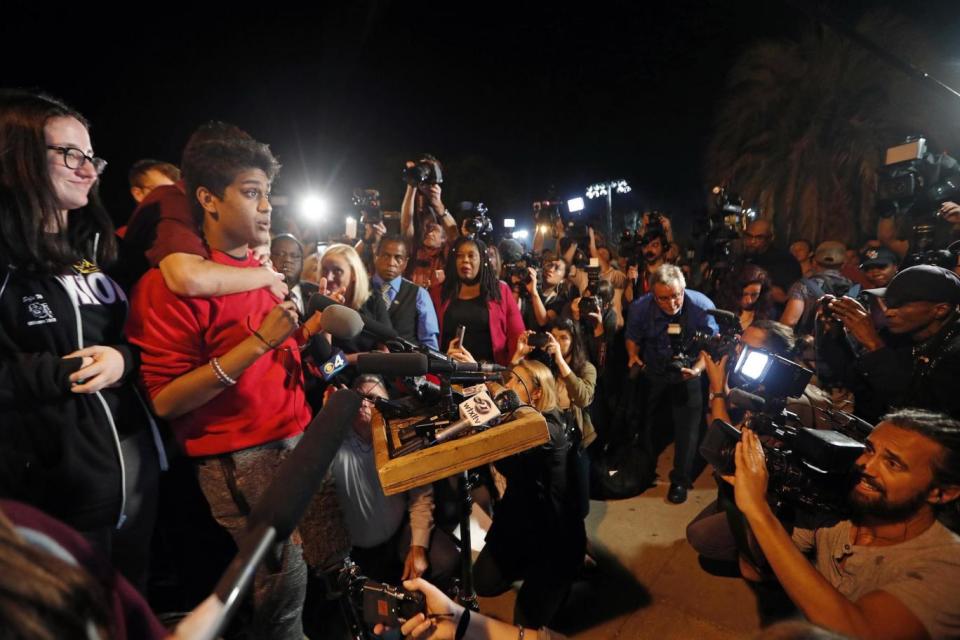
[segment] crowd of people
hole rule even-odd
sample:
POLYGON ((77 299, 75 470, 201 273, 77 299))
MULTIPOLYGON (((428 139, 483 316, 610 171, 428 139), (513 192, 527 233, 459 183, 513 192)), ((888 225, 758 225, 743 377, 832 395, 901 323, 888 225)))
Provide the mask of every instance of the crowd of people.
MULTIPOLYGON (((329 598, 337 594, 337 574, 348 558, 373 579, 425 592, 428 610, 401 628, 412 637, 522 637, 527 626, 544 636, 578 577, 595 566, 585 527, 592 497, 638 494, 649 486, 661 451, 674 442, 667 501, 680 504, 707 465, 698 448, 716 419, 740 429, 733 473, 717 473, 717 499, 689 524, 686 537, 697 552, 758 583, 778 583, 806 621, 847 637, 947 638, 960 636, 960 537, 950 529, 960 493, 960 279, 956 251, 951 264, 902 266, 912 249, 882 218, 877 236, 860 247, 790 238, 778 244, 770 220, 753 219, 730 244, 736 257, 722 275, 690 258, 665 215, 645 213, 627 243, 559 220, 538 227, 529 252, 511 237, 496 241, 444 206, 441 162, 429 155, 411 162, 397 230, 379 221, 362 223, 359 235, 322 246, 277 223, 269 196, 281 166, 269 147, 235 126, 214 121, 198 128, 187 141, 179 167, 151 159, 135 163, 128 175, 136 210, 118 233, 96 196, 105 161, 94 155, 89 124, 76 110, 46 95, 7 90, 0 92, 0 406, 4 417, 0 440, 1 618, 24 637, 158 637, 187 630, 165 630, 144 600, 163 580, 177 588, 196 577, 172 555, 215 558, 209 545, 243 541, 253 507, 333 391, 348 386, 361 397, 361 408, 295 534, 271 547, 256 572, 250 602, 230 632, 257 638, 303 638, 308 584, 319 582, 329 598), (345 338, 325 326, 316 299, 350 308, 372 326, 390 327, 406 343, 459 363, 494 363, 504 368, 503 385, 546 420, 547 443, 482 468, 478 499, 492 520, 472 576, 479 595, 499 595, 521 580, 512 628, 453 604, 440 590, 454 585, 461 553, 454 531, 456 503, 447 480, 386 496, 379 479, 372 440, 378 403, 400 399, 410 383, 358 370, 360 355, 390 350, 389 341, 371 331, 345 338), (841 410, 874 425, 851 474, 848 510, 829 521, 820 513, 794 513, 771 499, 765 452, 778 445, 731 396, 739 381, 731 371, 745 346, 799 364, 813 372, 806 390, 786 406, 809 428, 824 428, 822 415, 841 410), (207 529, 179 513, 193 500, 209 515, 207 529)), ((960 206, 946 201, 940 210, 942 225, 960 227, 960 206)))

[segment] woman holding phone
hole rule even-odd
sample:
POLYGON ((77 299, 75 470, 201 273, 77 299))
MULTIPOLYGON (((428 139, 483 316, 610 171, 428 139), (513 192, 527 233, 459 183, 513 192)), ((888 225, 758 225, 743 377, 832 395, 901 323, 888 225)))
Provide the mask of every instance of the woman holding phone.
POLYGON ((479 238, 461 237, 452 246, 446 265, 444 282, 431 288, 431 295, 438 313, 441 340, 439 345, 455 359, 465 361, 495 362, 507 366, 520 335, 525 331, 520 312, 507 284, 499 280, 490 264, 486 246, 479 238), (458 328, 464 326, 462 339, 458 339, 458 328))

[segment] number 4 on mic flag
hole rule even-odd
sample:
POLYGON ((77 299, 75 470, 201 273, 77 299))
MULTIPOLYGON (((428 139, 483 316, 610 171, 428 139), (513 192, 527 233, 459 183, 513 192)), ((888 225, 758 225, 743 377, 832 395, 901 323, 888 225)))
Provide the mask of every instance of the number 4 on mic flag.
POLYGON ((324 380, 329 382, 332 378, 346 367, 347 363, 343 353, 341 351, 337 351, 332 357, 323 364, 322 369, 324 380))
POLYGON ((485 390, 463 402, 459 406, 459 410, 462 417, 470 422, 474 426, 481 426, 489 422, 501 413, 495 402, 485 390))

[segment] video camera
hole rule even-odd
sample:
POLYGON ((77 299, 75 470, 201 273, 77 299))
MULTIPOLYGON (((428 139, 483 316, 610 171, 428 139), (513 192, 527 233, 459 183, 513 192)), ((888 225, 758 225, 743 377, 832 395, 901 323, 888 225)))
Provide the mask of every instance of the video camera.
POLYGON ((692 367, 698 359, 701 351, 706 351, 715 362, 725 355, 733 356, 741 342, 742 331, 738 317, 732 312, 719 309, 711 309, 706 312, 716 318, 720 331, 716 335, 703 331, 695 331, 690 335, 684 335, 682 327, 679 323, 668 324, 668 336, 670 340, 672 355, 665 365, 666 376, 669 382, 674 383, 682 381, 682 369, 692 367))
POLYGON ((503 268, 507 281, 512 284, 516 278, 517 283, 525 286, 531 282, 531 276, 527 268, 534 268, 536 271, 538 283, 542 283, 542 263, 541 259, 533 254, 528 252, 521 255, 517 260, 503 264, 503 268))
POLYGON ((409 185, 413 187, 417 187, 423 185, 443 184, 442 170, 436 161, 423 159, 410 167, 405 167, 402 173, 403 180, 409 185))
POLYGON ((946 201, 960 201, 960 163, 945 153, 936 156, 928 151, 925 137, 910 137, 905 143, 886 149, 885 164, 878 172, 876 203, 878 215, 885 217, 906 214, 910 221, 910 242, 911 254, 904 258, 901 268, 922 264, 932 264, 951 269, 955 266, 955 259, 951 252, 936 246, 939 207, 946 201))
POLYGON ((418 614, 426 612, 426 602, 424 594, 368 579, 360 573, 359 567, 348 558, 338 576, 338 582, 351 626, 358 627, 361 620, 367 628, 352 628, 355 637, 368 637, 368 630, 378 623, 397 630, 404 623, 418 614))
POLYGON ((352 205, 361 224, 377 224, 383 222, 383 213, 381 208, 380 193, 377 189, 368 189, 358 188, 353 190, 352 201, 352 205))
POLYGON ((488 209, 483 202, 465 202, 459 203, 458 210, 464 221, 463 225, 465 229, 467 237, 473 238, 477 237, 485 239, 492 235, 493 231, 492 221, 487 217, 488 209))
POLYGON ((546 199, 548 200, 534 201, 532 205, 535 224, 540 225, 548 225, 552 229, 555 223, 562 220, 562 210, 564 203, 558 200, 546 199))
MULTIPOLYGON (((745 346, 731 375, 744 383, 730 392, 731 403, 750 410, 746 425, 760 436, 770 480, 769 491, 779 504, 787 503, 824 513, 843 515, 848 511, 847 495, 857 474, 855 463, 865 449, 863 442, 872 430, 872 426, 848 413, 833 409, 826 410, 830 429, 815 429, 801 425, 796 414, 786 410, 787 398, 801 396, 813 372, 787 359, 761 350, 745 346)), ((740 429, 716 419, 709 429, 700 447, 700 453, 720 473, 726 475, 735 473, 735 447, 740 438, 740 429)))
POLYGON ((711 190, 712 200, 705 217, 696 223, 693 233, 695 238, 701 239, 700 261, 710 265, 710 272, 705 278, 711 282, 707 290, 718 290, 718 280, 737 269, 734 243, 739 240, 749 223, 758 217, 759 211, 746 205, 744 200, 738 195, 728 190, 726 186, 716 186, 711 190))

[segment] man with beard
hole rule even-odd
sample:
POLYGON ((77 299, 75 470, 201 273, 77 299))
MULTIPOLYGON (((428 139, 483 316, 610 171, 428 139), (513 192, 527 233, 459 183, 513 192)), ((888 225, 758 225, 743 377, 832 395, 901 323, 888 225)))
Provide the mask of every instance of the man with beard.
POLYGON ((305 306, 310 297, 318 291, 318 286, 314 283, 301 280, 304 263, 303 247, 299 240, 291 234, 286 233, 275 236, 271 242, 270 253, 272 265, 284 276, 284 281, 289 290, 288 298, 295 303, 298 313, 302 316, 305 311, 305 306))
MULTIPOLYGON (((736 448, 736 473, 733 479, 736 503, 778 581, 804 616, 812 623, 851 637, 886 638, 956 638, 960 632, 960 601, 955 592, 960 580, 960 537, 936 520, 942 509, 955 509, 960 492, 960 423, 943 415, 915 409, 907 409, 886 415, 870 435, 865 453, 857 460, 857 482, 849 494, 854 516, 833 526, 812 530, 795 528, 792 538, 775 516, 767 500, 768 473, 758 436, 746 428, 736 448), (813 552, 813 565, 803 554, 813 552)), ((753 567, 741 560, 744 576, 758 578, 753 567)))
POLYGON ((665 255, 668 244, 666 236, 662 231, 652 231, 642 237, 640 243, 644 264, 629 267, 627 271, 627 283, 624 295, 628 302, 650 292, 650 276, 667 260, 665 255))

